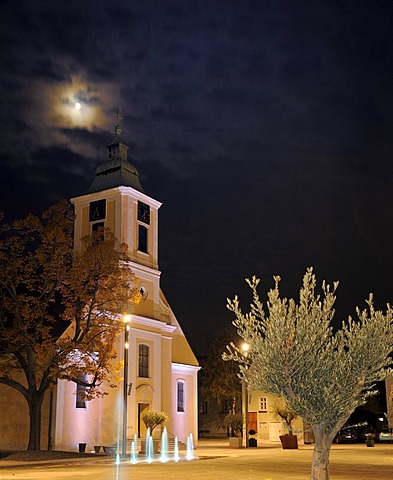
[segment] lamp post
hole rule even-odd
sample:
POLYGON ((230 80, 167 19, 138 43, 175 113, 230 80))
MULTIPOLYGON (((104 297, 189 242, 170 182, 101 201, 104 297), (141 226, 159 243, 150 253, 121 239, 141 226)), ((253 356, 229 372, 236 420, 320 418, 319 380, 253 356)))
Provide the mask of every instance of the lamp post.
POLYGON ((123 385, 123 408, 122 431, 122 455, 126 457, 126 453, 127 444, 126 446, 127 438, 127 414, 128 392, 128 361, 129 339, 129 324, 131 317, 130 315, 124 315, 124 346, 123 357, 124 367, 123 374, 124 378, 123 385))
MULTIPOLYGON (((249 432, 248 411, 248 387, 247 383, 245 379, 242 380, 242 381, 244 404, 245 423, 245 427, 246 435, 245 434, 246 443, 245 447, 248 448, 249 446, 249 432)), ((250 347, 248 343, 244 342, 242 345, 242 351, 244 356, 247 357, 248 353, 250 347)))

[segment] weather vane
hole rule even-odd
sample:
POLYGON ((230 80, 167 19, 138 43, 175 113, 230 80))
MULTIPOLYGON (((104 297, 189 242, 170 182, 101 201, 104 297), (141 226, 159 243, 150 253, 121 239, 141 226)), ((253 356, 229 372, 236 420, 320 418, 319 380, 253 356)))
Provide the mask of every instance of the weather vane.
POLYGON ((115 115, 117 119, 117 124, 121 123, 120 122, 120 120, 123 120, 123 118, 120 114, 118 107, 115 114, 115 115))

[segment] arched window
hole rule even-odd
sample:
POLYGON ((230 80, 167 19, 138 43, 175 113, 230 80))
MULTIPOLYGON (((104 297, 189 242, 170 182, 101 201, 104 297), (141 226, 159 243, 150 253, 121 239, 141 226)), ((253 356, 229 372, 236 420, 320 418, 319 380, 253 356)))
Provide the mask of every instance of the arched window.
POLYGON ((138 376, 141 377, 145 378, 149 378, 149 350, 150 352, 149 346, 148 346, 144 344, 139 344, 139 371, 138 376))
POLYGON ((185 412, 185 382, 182 380, 178 380, 177 383, 177 412, 185 412))
MULTIPOLYGON (((87 388, 85 385, 76 383, 76 398, 75 407, 79 409, 86 409, 87 407, 86 401, 87 393, 87 388)), ((87 380, 87 375, 84 374, 79 377, 79 381, 86 382, 87 380)))

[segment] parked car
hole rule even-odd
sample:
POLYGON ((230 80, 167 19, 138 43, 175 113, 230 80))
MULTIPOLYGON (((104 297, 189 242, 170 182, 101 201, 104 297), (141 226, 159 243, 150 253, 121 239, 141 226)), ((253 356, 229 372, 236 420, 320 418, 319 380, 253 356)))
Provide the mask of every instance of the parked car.
POLYGON ((379 436, 379 442, 382 443, 393 443, 393 428, 383 428, 380 433, 379 436))
POLYGON ((355 429, 351 428, 346 428, 339 431, 334 439, 334 442, 339 444, 346 443, 356 443, 357 435, 357 433, 355 429))

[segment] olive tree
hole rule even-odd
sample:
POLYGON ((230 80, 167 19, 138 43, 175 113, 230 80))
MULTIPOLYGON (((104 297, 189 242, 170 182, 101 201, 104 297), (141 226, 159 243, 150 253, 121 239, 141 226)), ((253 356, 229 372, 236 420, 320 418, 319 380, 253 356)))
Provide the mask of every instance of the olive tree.
POLYGON ((256 277, 246 280, 252 291, 253 299, 248 313, 243 313, 237 296, 232 300, 228 299, 227 308, 235 314, 233 322, 239 335, 251 346, 247 357, 232 343, 223 355, 225 360, 236 360, 239 364, 239 376, 248 383, 250 389, 260 389, 284 399, 288 406, 310 424, 314 432, 315 442, 311 471, 311 480, 329 480, 329 458, 332 442, 336 434, 357 406, 362 405, 374 392, 375 382, 384 379, 391 370, 393 345, 393 311, 388 304, 385 312, 375 310, 371 293, 367 301, 367 307, 362 311, 357 308, 357 320, 349 317, 336 332, 332 326, 336 290, 339 282, 331 286, 323 282, 321 295, 316 292, 317 282, 313 271, 310 267, 305 273, 298 302, 280 296, 279 287, 280 277, 274 277, 275 285, 268 293, 265 307, 261 301, 257 289, 260 280, 256 277))
POLYGON ((169 416, 166 412, 149 409, 150 410, 148 410, 142 414, 142 419, 145 424, 146 428, 150 428, 150 433, 152 434, 155 428, 163 424, 169 420, 169 416))

